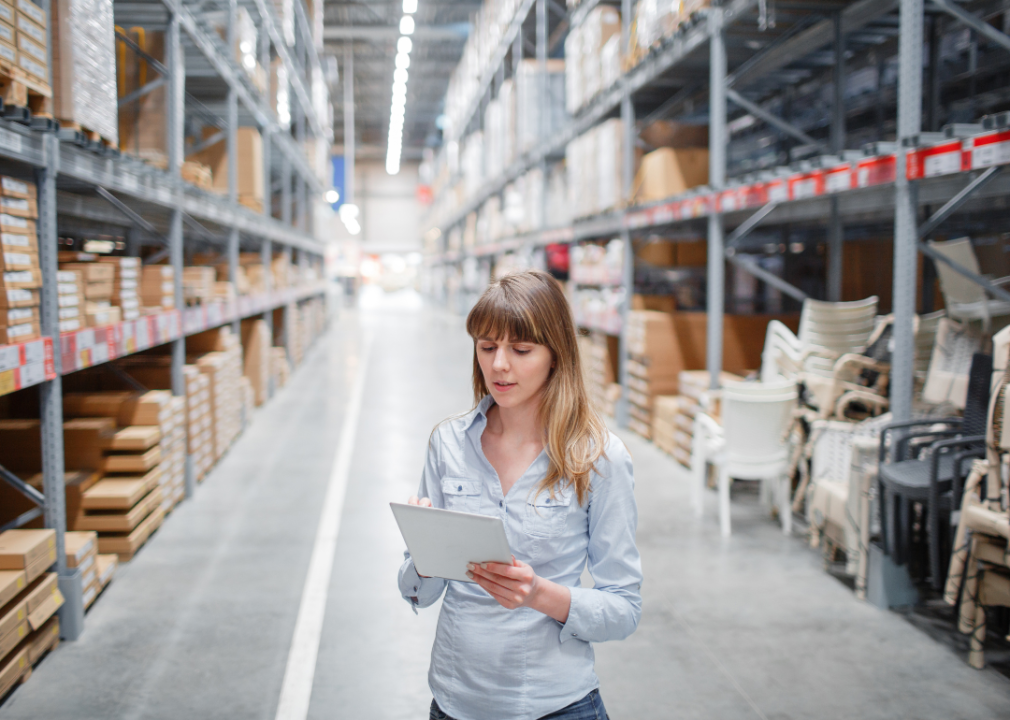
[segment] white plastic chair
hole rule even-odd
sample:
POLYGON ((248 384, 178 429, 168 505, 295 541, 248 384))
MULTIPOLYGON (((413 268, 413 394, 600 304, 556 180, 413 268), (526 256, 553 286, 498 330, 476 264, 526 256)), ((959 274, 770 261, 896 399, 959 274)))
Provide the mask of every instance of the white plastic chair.
MULTIPOLYGON (((989 297, 984 288, 961 275, 942 262, 935 263, 948 316, 952 318, 966 320, 982 320, 985 328, 988 329, 992 317, 1010 315, 1010 303, 989 297)), ((976 254, 969 237, 943 242, 930 242, 929 246, 952 261, 977 275, 981 274, 976 254)), ((1010 277, 989 280, 998 286, 1010 284, 1010 277)))
POLYGON ((694 505, 696 514, 702 515, 706 463, 710 462, 719 468, 718 490, 720 527, 722 536, 731 535, 730 492, 731 479, 762 481, 762 497, 769 495, 764 491, 769 488, 776 496, 783 533, 791 533, 791 504, 789 479, 787 475, 788 455, 784 437, 798 395, 793 382, 780 380, 772 383, 727 382, 722 389, 722 427, 704 412, 696 416, 692 465, 694 488, 694 505))

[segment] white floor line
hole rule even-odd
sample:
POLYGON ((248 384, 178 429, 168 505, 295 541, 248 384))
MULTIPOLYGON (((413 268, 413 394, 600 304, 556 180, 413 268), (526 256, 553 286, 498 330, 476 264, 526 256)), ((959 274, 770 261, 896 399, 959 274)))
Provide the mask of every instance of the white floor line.
POLYGON ((308 713, 328 593, 347 482, 362 402, 368 361, 372 345, 371 333, 364 338, 358 360, 358 368, 351 391, 319 522, 284 676, 276 720, 305 720, 308 713))

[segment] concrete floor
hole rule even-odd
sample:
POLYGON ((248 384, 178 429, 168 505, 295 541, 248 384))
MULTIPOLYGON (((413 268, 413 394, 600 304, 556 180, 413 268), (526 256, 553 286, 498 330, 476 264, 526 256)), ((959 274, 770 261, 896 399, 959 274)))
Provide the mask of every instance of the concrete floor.
MULTIPOLYGON (((309 718, 426 719, 426 673, 438 608, 413 614, 395 589, 403 545, 387 504, 415 491, 429 432, 439 420, 469 407, 470 347, 460 320, 422 309, 407 299, 344 315, 295 375, 291 384, 264 409, 198 491, 195 500, 181 505, 136 559, 124 567, 89 614, 82 639, 61 645, 0 708, 2 719, 274 718, 299 604, 357 357, 366 334, 374 339, 333 568, 311 700, 309 718)), ((973 671, 958 654, 909 624, 903 617, 856 601, 849 590, 822 570, 820 559, 798 538, 786 538, 747 493, 734 499, 734 535, 727 542, 719 538, 712 495, 703 521, 690 514, 686 480, 671 460, 631 433, 621 433, 634 457, 641 517, 638 536, 646 578, 642 621, 637 633, 624 642, 597 646, 597 669, 611 718, 637 720, 676 718, 1006 718, 1010 713, 1010 681, 992 670, 973 671)))

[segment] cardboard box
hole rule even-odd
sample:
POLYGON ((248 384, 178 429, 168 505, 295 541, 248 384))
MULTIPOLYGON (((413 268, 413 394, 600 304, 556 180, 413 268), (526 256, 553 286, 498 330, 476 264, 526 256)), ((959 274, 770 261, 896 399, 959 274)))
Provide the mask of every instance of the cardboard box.
POLYGON ((28 660, 28 648, 26 647, 19 650, 0 664, 0 698, 4 697, 30 668, 30 664, 28 660))
POLYGON ((42 284, 41 277, 41 271, 37 268, 23 270, 5 271, 0 276, 2 283, 1 287, 5 289, 31 289, 40 288, 42 284))
POLYGON ((97 535, 93 532, 68 531, 64 534, 65 542, 65 549, 68 567, 73 568, 82 567, 83 572, 82 563, 88 558, 97 554, 97 535))
POLYGON ((4 251, 25 252, 33 252, 37 257, 38 251, 37 236, 19 232, 4 232, 0 234, 0 244, 2 244, 4 251))
POLYGON ((31 627, 28 621, 23 601, 21 601, 15 610, 8 613, 3 623, 7 628, 6 632, 0 634, 0 658, 3 658, 20 645, 31 632, 31 627))
POLYGON ((113 264, 104 262, 87 262, 83 263, 60 263, 60 270, 80 272, 82 279, 86 282, 112 282, 115 278, 116 269, 113 264))
POLYGON ((64 599, 58 588, 57 573, 48 573, 38 581, 34 587, 29 588, 25 600, 25 608, 27 612, 29 624, 32 630, 40 630, 46 622, 63 605, 64 599))
POLYGON ((171 410, 172 393, 162 390, 153 390, 143 394, 131 392, 65 393, 63 405, 65 417, 72 418, 93 417, 115 418, 119 426, 158 426, 164 422, 171 410))
POLYGON ((0 572, 0 609, 21 593, 27 585, 24 570, 4 570, 0 572))
POLYGON ((97 470, 102 467, 104 460, 101 448, 106 439, 115 432, 115 420, 108 418, 78 418, 64 422, 64 445, 65 467, 77 469, 97 470))
POLYGON ((118 566, 118 557, 114 554, 99 554, 96 559, 96 570, 97 580, 101 588, 106 587, 113 577, 118 566))
POLYGON ((30 583, 43 572, 41 570, 32 576, 32 571, 40 563, 49 563, 43 566, 43 570, 56 561, 56 550, 55 529, 17 529, 6 531, 0 534, 0 570, 26 570, 26 582, 30 583))
MULTIPOLYGON (((240 127, 237 131, 237 142, 238 156, 237 160, 238 180, 237 186, 238 196, 257 200, 262 203, 264 196, 264 187, 262 141, 259 131, 252 127, 240 127)), ((221 193, 228 193, 228 163, 226 138, 219 141, 197 153, 187 156, 186 160, 200 163, 210 168, 212 179, 212 190, 221 193)), ((218 132, 216 128, 205 128, 205 137, 209 137, 218 132)))
POLYGON ((661 148, 643 156, 633 187, 632 201, 637 204, 669 198, 680 194, 691 188, 707 184, 708 180, 709 159, 708 150, 703 148, 661 148))
POLYGON ((164 518, 165 513, 162 508, 158 507, 132 531, 128 533, 104 535, 99 537, 99 554, 108 554, 113 553, 120 556, 120 560, 129 560, 159 526, 164 518))
POLYGON ((0 345, 11 344, 26 342, 39 338, 41 336, 40 325, 36 322, 30 322, 14 325, 4 326, 0 326, 0 345))
POLYGON ((60 627, 58 617, 53 616, 49 619, 42 628, 33 633, 30 637, 27 648, 27 657, 29 665, 34 665, 50 650, 54 648, 59 644, 60 638, 60 627))
POLYGON ((39 323, 39 307, 26 307, 21 308, 0 309, 0 325, 12 326, 27 323, 39 323))
POLYGON ((12 288, 0 289, 0 308, 13 308, 34 307, 39 305, 40 301, 38 290, 34 289, 12 288))
POLYGON ((145 496, 132 507, 121 513, 98 512, 94 513, 84 513, 76 517, 74 521, 74 529, 79 530, 91 530, 104 533, 109 532, 128 533, 138 526, 154 509, 160 507, 163 496, 160 487, 155 487, 145 496))
POLYGON ((16 11, 13 6, 5 1, 0 2, 0 20, 12 27, 16 24, 16 11))
POLYGON ((100 480, 83 493, 81 501, 81 509, 108 510, 121 510, 128 509, 136 505, 148 492, 159 484, 162 474, 160 468, 154 468, 144 475, 139 477, 107 477, 100 480))
POLYGON ((0 196, 0 211, 14 216, 32 219, 37 219, 38 215, 37 201, 33 199, 5 196, 0 196))
POLYGON ((118 430, 109 437, 103 438, 103 449, 117 451, 145 451, 158 444, 161 439, 161 432, 157 426, 130 426, 118 430))
POLYGON ((111 454, 104 457, 100 469, 106 473, 145 473, 156 466, 161 460, 161 451, 159 446, 155 446, 143 453, 129 454, 111 454))

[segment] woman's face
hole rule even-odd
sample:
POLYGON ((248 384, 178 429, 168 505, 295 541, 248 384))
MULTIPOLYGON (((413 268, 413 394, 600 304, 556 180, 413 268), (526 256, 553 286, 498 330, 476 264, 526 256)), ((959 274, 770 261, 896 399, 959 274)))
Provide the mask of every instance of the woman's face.
POLYGON ((548 379, 553 361, 551 351, 544 345, 520 342, 512 343, 507 336, 497 340, 486 338, 479 339, 476 343, 477 356, 485 382, 495 402, 502 408, 514 408, 532 400, 539 402, 538 396, 548 379))

